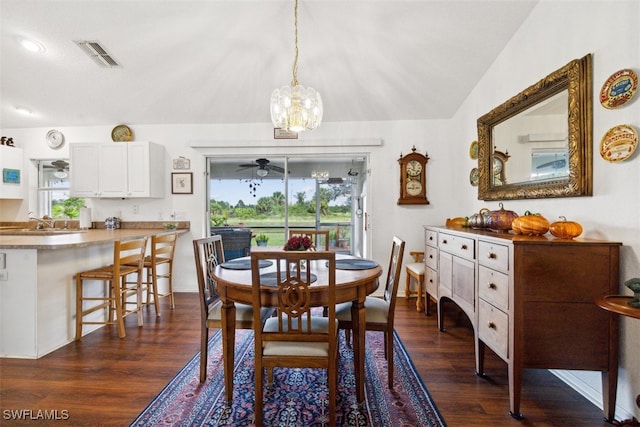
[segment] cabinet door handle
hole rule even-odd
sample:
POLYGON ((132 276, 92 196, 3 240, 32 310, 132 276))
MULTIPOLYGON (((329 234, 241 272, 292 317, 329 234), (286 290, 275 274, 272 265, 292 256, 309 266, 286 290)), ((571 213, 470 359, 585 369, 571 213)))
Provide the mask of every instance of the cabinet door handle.
POLYGON ((489 283, 488 286, 489 289, 493 289, 493 290, 497 289, 497 286, 493 283, 489 283))
POLYGON ((433 279, 430 279, 429 282, 432 283, 433 283, 433 279))
POLYGON ((496 324, 492 322, 488 322, 488 327, 491 329, 495 329, 493 330, 497 329, 496 324))
POLYGON ((488 256, 489 259, 497 259, 497 254, 493 253, 489 253, 488 256))

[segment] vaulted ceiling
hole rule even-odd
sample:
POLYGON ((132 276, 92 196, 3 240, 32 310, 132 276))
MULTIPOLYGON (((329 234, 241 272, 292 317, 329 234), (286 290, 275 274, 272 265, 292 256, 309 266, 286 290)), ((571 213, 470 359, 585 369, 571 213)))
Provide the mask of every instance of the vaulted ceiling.
MULTIPOLYGON (((0 0, 0 128, 58 126, 83 126, 113 124, 205 124, 270 122, 269 101, 272 90, 291 83, 294 52, 293 0, 244 1, 240 0, 150 0, 128 1, 0 0), (114 68, 101 68, 73 42, 81 40, 99 41, 121 66, 114 68), (24 50, 17 41, 24 36, 38 41, 47 49, 38 55, 24 50), (16 111, 17 105, 31 110, 30 116, 16 111)), ((324 101, 324 122, 444 119, 452 116, 539 0, 360 0, 300 0, 298 83, 318 89, 324 101)))

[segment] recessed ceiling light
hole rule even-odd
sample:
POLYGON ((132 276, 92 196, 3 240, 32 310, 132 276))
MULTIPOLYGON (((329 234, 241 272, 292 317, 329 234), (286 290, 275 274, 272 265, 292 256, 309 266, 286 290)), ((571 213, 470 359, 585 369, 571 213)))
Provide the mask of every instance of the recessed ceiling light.
POLYGON ((33 113, 32 110, 24 106, 16 106, 15 108, 19 113, 27 115, 31 115, 33 113))
POLYGON ((23 37, 20 37, 18 40, 21 46, 27 50, 34 53, 43 52, 46 50, 43 44, 35 40, 23 37))

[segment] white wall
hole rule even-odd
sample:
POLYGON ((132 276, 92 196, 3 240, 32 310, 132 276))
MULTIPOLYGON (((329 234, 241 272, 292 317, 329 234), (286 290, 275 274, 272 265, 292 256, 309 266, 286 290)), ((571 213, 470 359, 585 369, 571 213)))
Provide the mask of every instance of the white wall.
MULTIPOLYGON (((476 119, 504 101, 573 59, 592 53, 594 84, 594 126, 593 197, 508 201, 504 207, 521 213, 527 210, 540 212, 551 220, 562 214, 584 226, 584 236, 623 242, 620 293, 629 293, 621 283, 628 278, 640 276, 640 199, 638 154, 619 164, 607 163, 598 154, 599 139, 610 127, 625 123, 640 127, 640 100, 616 110, 606 110, 598 104, 598 93, 603 82, 616 70, 630 67, 640 72, 639 2, 576 1, 566 2, 543 0, 534 11, 451 120, 359 123, 324 123, 315 132, 303 135, 295 146, 272 139, 272 126, 268 123, 248 125, 132 125, 136 140, 149 140, 166 146, 166 198, 159 200, 92 200, 94 221, 120 212, 124 221, 168 219, 171 212, 182 213, 191 223, 191 233, 180 237, 176 254, 175 285, 177 290, 196 290, 190 239, 204 236, 205 227, 205 155, 246 155, 253 159, 259 154, 355 153, 370 154, 370 173, 367 190, 371 225, 372 259, 387 261, 391 236, 395 234, 407 241, 407 251, 423 247, 422 224, 443 224, 446 217, 468 216, 483 207, 498 208, 497 203, 477 201, 477 188, 469 185, 469 172, 477 164, 468 157, 469 144, 477 139, 476 119), (398 206, 399 167, 397 161, 401 153, 407 154, 414 144, 419 152, 427 152, 430 158, 427 168, 427 196, 431 203, 427 206, 398 206), (179 156, 189 157, 194 178, 194 195, 170 195, 171 159, 179 156), (383 140, 380 146, 359 145, 362 140, 383 140), (340 142, 340 146, 318 147, 320 141, 340 142), (134 215, 130 206, 134 203, 139 206, 139 213, 134 215), (194 150, 193 144, 205 147, 194 150)), ((640 390, 640 356, 637 351, 640 340, 640 320, 622 318, 621 324, 620 380, 618 394, 618 417, 640 416, 633 400, 640 390)), ((10 134, 29 158, 68 157, 68 145, 57 151, 50 150, 43 141, 48 128, 32 129, 5 129, 3 134, 10 134)), ((82 128, 56 127, 65 134, 68 142, 109 141, 112 124, 100 127, 82 128)), ((35 210, 35 183, 30 181, 30 201, 17 206, 7 201, 1 202, 0 220, 24 220, 28 210, 35 210)), ((574 382, 600 406, 600 378, 590 373, 569 373, 565 380, 574 382)))

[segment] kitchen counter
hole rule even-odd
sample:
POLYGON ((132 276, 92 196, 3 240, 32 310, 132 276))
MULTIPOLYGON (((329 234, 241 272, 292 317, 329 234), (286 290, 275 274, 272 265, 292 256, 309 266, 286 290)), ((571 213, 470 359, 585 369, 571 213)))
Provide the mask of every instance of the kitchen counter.
MULTIPOLYGON (((117 240, 137 237, 148 236, 171 231, 163 228, 132 228, 128 229, 117 229, 113 230, 99 229, 76 230, 72 233, 67 234, 47 235, 40 236, 28 235, 21 236, 17 235, 4 235, 0 234, 0 249, 30 249, 49 250, 67 248, 81 248, 91 246, 111 243, 117 240)), ((178 228, 177 232, 181 234, 188 230, 178 228)))
MULTIPOLYGON (((75 340, 75 273, 111 264, 113 260, 113 242, 117 240, 148 236, 167 232, 159 221, 146 223, 129 223, 128 227, 112 230, 101 229, 77 230, 73 233, 41 236, 37 235, 0 235, 0 261, 4 260, 4 266, 0 266, 0 333, 0 357, 39 358, 75 340)), ((100 281, 89 283, 94 294, 104 294, 105 288, 100 281)), ((189 221, 179 223, 177 231, 180 235, 189 231, 189 221)), ((84 329, 88 333, 100 326, 94 325, 84 329)), ((13 224, 0 223, 3 228, 13 224)), ((103 316, 101 311, 92 314, 103 316)), ((28 228, 22 224, 17 228, 28 228)))

